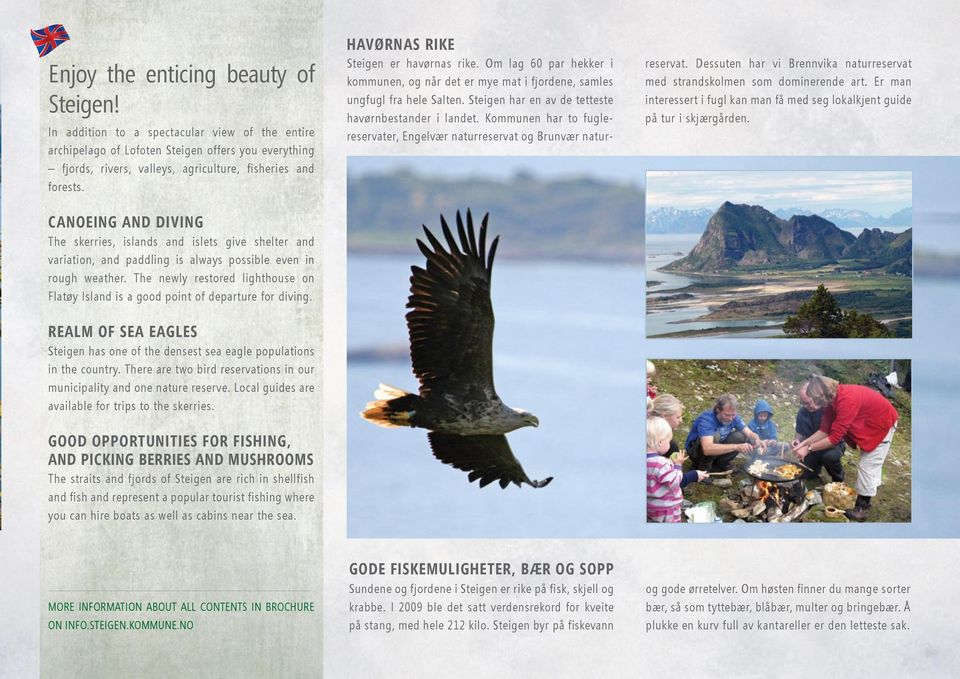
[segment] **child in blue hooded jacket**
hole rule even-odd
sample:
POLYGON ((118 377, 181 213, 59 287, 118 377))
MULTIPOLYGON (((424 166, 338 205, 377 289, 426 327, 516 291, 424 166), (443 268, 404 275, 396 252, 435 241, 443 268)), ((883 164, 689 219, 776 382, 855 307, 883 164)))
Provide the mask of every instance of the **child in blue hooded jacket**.
POLYGON ((773 420, 773 411, 767 402, 763 399, 759 399, 754 410, 754 418, 746 425, 764 441, 772 441, 777 439, 778 433, 777 427, 773 420))

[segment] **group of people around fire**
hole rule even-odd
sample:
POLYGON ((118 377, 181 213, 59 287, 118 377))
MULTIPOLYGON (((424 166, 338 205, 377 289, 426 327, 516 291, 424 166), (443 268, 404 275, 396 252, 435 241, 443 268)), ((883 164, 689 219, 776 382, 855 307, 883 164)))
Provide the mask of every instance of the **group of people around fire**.
MULTIPOLYGON (((692 423, 682 453, 673 435, 682 422, 684 406, 671 394, 656 394, 648 390, 646 465, 647 481, 647 519, 651 522, 680 522, 684 487, 692 483, 711 483, 712 475, 726 475, 738 453, 748 454, 777 443, 778 433, 773 411, 765 399, 757 399, 751 422, 745 423, 739 414, 740 406, 736 395, 725 393, 717 397, 712 408, 699 413, 692 423), (692 468, 683 472, 684 463, 689 459, 692 468)), ((854 508, 847 512, 848 519, 866 521, 881 481, 881 472, 897 427, 898 413, 888 399, 870 387, 840 383, 828 377, 815 375, 801 385, 798 392, 800 406, 796 418, 796 437, 788 447, 805 468, 803 479, 821 478, 824 469, 832 481, 844 482, 842 457, 848 445, 859 450, 855 486, 857 497, 854 508)))

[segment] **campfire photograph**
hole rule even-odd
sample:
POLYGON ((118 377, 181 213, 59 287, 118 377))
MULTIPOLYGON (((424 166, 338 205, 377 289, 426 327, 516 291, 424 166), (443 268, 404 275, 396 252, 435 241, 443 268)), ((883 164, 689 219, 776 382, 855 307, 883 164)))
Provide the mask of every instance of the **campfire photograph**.
POLYGON ((910 523, 912 500, 911 407, 911 364, 909 360, 878 359, 874 360, 655 360, 647 362, 647 520, 651 523, 863 523, 910 523))
POLYGON ((913 211, 913 173, 906 171, 649 171, 646 176, 647 337, 903 338, 912 337, 913 211))

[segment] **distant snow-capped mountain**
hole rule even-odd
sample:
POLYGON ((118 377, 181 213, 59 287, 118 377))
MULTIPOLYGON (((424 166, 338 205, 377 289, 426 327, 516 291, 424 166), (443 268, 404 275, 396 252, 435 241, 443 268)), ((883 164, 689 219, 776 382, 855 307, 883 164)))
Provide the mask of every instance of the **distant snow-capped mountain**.
POLYGON ((672 207, 654 209, 646 215, 646 232, 654 234, 677 233, 702 233, 713 213, 712 209, 704 208, 689 210, 683 210, 672 207))
MULTIPOLYGON (((888 217, 875 216, 863 210, 842 208, 830 208, 816 212, 800 207, 774 209, 772 213, 781 219, 788 220, 795 216, 806 216, 817 215, 843 229, 856 231, 866 228, 889 227, 912 227, 912 207, 905 208, 888 217)), ((714 210, 707 208, 685 210, 672 207, 664 207, 651 211, 646 218, 646 229, 648 233, 657 234, 678 233, 703 233, 714 210)))
POLYGON ((772 211, 778 217, 786 220, 794 216, 808 216, 814 214, 814 213, 803 208, 795 207, 785 208, 776 209, 772 211))
POLYGON ((784 219, 788 219, 792 216, 816 214, 844 229, 859 229, 889 226, 897 226, 904 227, 912 225, 912 208, 906 208, 888 217, 877 216, 862 210, 843 208, 830 208, 815 212, 795 208, 774 210, 774 214, 784 219))

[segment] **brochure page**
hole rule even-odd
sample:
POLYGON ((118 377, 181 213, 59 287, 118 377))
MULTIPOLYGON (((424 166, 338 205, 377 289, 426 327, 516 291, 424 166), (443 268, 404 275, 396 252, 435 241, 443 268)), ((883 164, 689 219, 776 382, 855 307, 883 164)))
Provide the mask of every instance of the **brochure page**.
POLYGON ((852 678, 951 676, 960 668, 957 627, 947 622, 960 593, 952 583, 960 534, 950 442, 960 364, 953 342, 960 264, 957 8, 950 3, 837 2, 531 3, 238 2, 103 3, 38 0, 4 8, 0 46, 0 230, 3 240, 2 372, 0 677, 509 677, 768 676, 801 670, 852 678))

